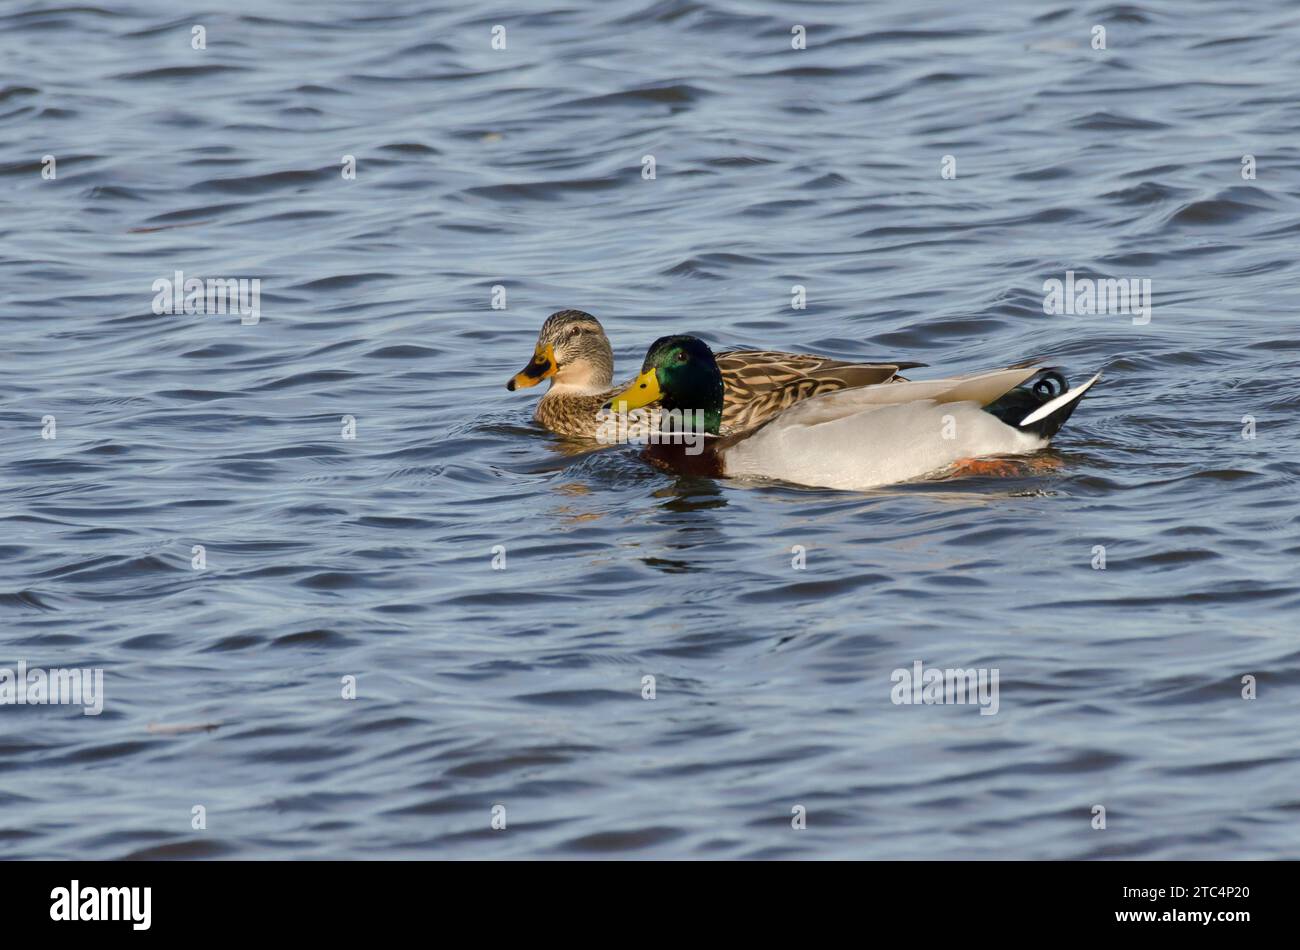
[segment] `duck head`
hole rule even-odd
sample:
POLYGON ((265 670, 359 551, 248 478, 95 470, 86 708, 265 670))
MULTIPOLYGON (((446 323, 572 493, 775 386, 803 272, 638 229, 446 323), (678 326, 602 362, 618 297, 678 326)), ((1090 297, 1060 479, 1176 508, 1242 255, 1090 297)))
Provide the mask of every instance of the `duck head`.
POLYGON ((552 314, 544 323, 539 333, 533 357, 525 367, 508 381, 507 389, 512 391, 533 386, 548 378, 552 379, 552 385, 562 385, 585 389, 602 389, 611 385, 614 364, 612 348, 601 325, 591 314, 578 310, 563 310, 552 314))
POLYGON ((651 345, 643 362, 641 373, 627 389, 611 398, 604 408, 624 412, 657 402, 663 410, 671 411, 660 421, 661 428, 670 429, 679 424, 687 412, 699 413, 704 432, 717 436, 720 428, 724 396, 723 379, 713 353, 703 341, 693 336, 675 335, 660 338, 651 345), (670 412, 677 409, 682 416, 670 412))

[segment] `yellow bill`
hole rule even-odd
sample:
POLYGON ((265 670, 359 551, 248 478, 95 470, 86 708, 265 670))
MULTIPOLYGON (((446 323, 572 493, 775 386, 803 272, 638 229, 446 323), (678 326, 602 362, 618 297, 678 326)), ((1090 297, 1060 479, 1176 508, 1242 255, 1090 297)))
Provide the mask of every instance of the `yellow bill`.
POLYGON ((605 406, 615 411, 628 411, 642 407, 657 401, 662 397, 655 369, 650 369, 639 376, 622 392, 612 397, 605 406))
POLYGON ((558 369, 552 345, 547 343, 545 346, 538 346, 531 360, 524 369, 510 379, 506 386, 508 390, 513 391, 517 389, 530 387, 555 374, 558 369))

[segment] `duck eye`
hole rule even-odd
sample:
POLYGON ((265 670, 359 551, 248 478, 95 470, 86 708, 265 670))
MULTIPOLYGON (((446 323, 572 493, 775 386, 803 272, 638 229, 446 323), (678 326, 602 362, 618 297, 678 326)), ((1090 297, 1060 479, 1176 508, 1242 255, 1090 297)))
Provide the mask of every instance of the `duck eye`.
POLYGON ((679 362, 686 362, 686 354, 682 351, 677 351, 675 355, 675 359, 679 362))

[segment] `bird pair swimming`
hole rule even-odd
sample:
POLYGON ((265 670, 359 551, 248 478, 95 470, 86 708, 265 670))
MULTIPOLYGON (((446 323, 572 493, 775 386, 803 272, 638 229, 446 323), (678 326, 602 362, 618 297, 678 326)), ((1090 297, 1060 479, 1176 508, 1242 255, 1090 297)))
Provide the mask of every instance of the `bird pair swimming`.
POLYGON ((607 411, 648 409, 657 423, 691 413, 710 438, 702 454, 687 454, 682 441, 667 440, 646 449, 649 460, 672 470, 717 476, 773 478, 808 486, 860 490, 936 474, 973 459, 1031 453, 1046 446, 1100 374, 1072 390, 1054 368, 1024 366, 941 380, 911 381, 898 375, 899 370, 925 365, 911 362, 855 363, 808 355, 762 351, 729 351, 715 355, 698 337, 676 335, 660 338, 649 348, 639 377, 626 387, 612 387, 613 352, 598 320, 583 311, 554 313, 542 327, 532 361, 507 384, 511 390, 552 380, 534 415, 547 428, 567 436, 594 439, 607 411))
MULTIPOLYGON (((549 378, 550 387, 537 406, 534 418, 549 430, 572 438, 595 439, 603 404, 623 387, 613 385, 614 358, 610 342, 597 318, 581 310, 566 310, 553 313, 541 327, 532 360, 506 384, 508 389, 527 388, 549 378)), ((899 379, 898 370, 924 365, 910 362, 856 363, 809 355, 757 350, 736 350, 717 353, 715 359, 725 384, 721 431, 730 432, 751 428, 801 400, 833 390, 872 385, 899 379)))

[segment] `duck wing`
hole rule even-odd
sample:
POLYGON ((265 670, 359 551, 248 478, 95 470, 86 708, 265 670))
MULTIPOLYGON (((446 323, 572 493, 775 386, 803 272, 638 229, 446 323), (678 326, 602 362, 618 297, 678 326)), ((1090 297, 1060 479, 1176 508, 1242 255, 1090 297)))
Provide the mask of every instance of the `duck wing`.
POLYGON ((849 362, 813 355, 772 351, 738 350, 719 353, 716 358, 723 378, 725 396, 722 422, 724 431, 741 431, 761 424, 796 404, 815 396, 838 391, 872 386, 898 379, 898 370, 925 365, 920 363, 901 361, 882 363, 849 362))
MULTIPOLYGON (((1007 369, 937 380, 917 381, 899 380, 887 383, 826 392, 798 402, 760 421, 754 429, 760 429, 773 424, 783 426, 811 426, 836 420, 871 408, 924 401, 936 403, 973 402, 982 408, 993 403, 1040 372, 1036 367, 1007 369)), ((739 439, 751 433, 738 433, 739 439)))

